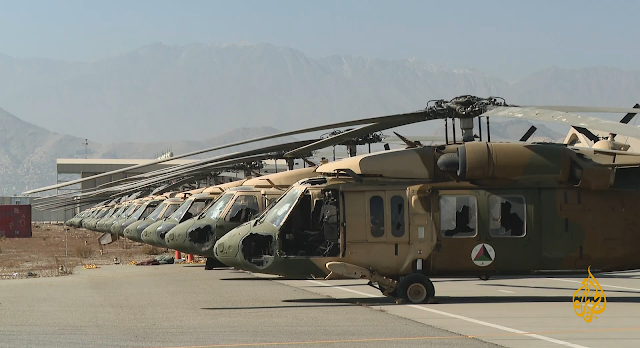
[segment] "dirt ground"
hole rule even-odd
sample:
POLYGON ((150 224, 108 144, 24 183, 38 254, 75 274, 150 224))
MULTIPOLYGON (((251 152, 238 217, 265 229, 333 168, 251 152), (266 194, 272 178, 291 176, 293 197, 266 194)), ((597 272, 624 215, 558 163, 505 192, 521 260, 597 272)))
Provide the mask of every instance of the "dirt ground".
MULTIPOLYGON (((74 267, 80 265, 84 265, 88 267, 113 264, 116 257, 122 265, 134 261, 139 262, 160 255, 174 255, 174 251, 163 249, 121 238, 111 244, 102 246, 102 252, 97 238, 102 234, 81 228, 68 227, 61 224, 54 224, 32 223, 32 238, 8 238, 0 237, 0 279, 15 279, 33 277, 40 277, 61 276, 71 274, 74 267), (68 241, 64 240, 68 235, 68 241)), ((196 258, 195 262, 203 262, 203 260, 196 258)))

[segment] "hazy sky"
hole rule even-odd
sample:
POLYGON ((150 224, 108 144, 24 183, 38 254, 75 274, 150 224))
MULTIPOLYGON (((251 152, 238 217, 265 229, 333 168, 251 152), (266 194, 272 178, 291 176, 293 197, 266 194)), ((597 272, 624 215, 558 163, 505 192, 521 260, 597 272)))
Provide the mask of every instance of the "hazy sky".
POLYGON ((229 43, 243 41, 255 43, 262 42, 295 48, 314 58, 337 54, 392 59, 405 59, 413 57, 447 68, 473 67, 504 79, 516 79, 535 71, 553 65, 568 68, 603 65, 628 69, 640 69, 640 22, 640 1, 567 1, 525 1, 521 0, 501 1, 371 1, 340 0, 336 1, 275 1, 163 1, 155 0, 99 1, 71 0, 49 1, 3 0, 0 4, 0 53, 21 57, 43 57, 70 60, 94 60, 125 53, 148 43, 183 44, 198 42, 229 43))

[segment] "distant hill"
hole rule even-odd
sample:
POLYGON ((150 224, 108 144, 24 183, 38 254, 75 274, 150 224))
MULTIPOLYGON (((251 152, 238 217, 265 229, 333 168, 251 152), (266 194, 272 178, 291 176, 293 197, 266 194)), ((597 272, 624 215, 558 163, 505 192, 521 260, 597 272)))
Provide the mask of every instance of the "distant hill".
MULTIPOLYGON (((58 134, 24 121, 0 108, 0 174, 2 178, 0 182, 0 196, 8 196, 21 193, 29 189, 47 186, 56 183, 56 158, 85 158, 84 139, 68 135, 58 134)), ((90 140, 87 152, 89 158, 123 158, 150 159, 160 155, 162 149, 170 149, 177 155, 201 149, 282 132, 274 127, 245 127, 226 132, 202 141, 170 141, 147 143, 121 143, 101 144, 90 140)), ((499 140, 518 139, 529 128, 530 123, 523 120, 510 120, 492 125, 492 139, 499 140)), ((296 137, 285 137, 277 139, 258 142, 253 144, 237 146, 230 149, 220 150, 199 155, 189 158, 203 158, 241 150, 294 141, 296 137)), ((543 127, 536 132, 536 138, 544 140, 555 140, 563 138, 561 135, 543 127)), ((382 150, 381 146, 377 144, 372 150, 382 150)), ((340 153, 345 153, 344 147, 336 149, 340 153)), ((360 147, 359 153, 363 153, 365 147, 360 147)), ((444 135, 443 129, 435 134, 444 135)), ((328 153, 332 150, 323 150, 328 153)))
MULTIPOLYGON (((24 121, 0 108, 0 178, 0 196, 8 196, 21 193, 29 189, 46 186, 56 183, 56 158, 85 158, 85 149, 83 143, 85 139, 68 135, 58 134, 24 121)), ((170 149, 176 154, 181 154, 209 147, 281 132, 273 127, 255 127, 235 129, 202 141, 187 141, 144 143, 123 143, 101 144, 89 140, 88 158, 135 158, 150 159, 157 155, 164 149, 170 149)), ((292 136, 279 139, 259 142, 254 144, 234 147, 234 151, 281 143, 296 140, 292 136)), ((204 158, 231 151, 232 150, 222 150, 195 156, 189 158, 204 158)))
MULTIPOLYGON (((15 58, 0 54, 0 106, 28 121, 59 133, 70 134, 104 143, 117 142, 150 142, 169 139, 190 140, 208 139, 213 135, 243 127, 270 126, 285 130, 343 120, 417 110, 425 107, 430 99, 449 98, 463 94, 503 96, 509 102, 519 104, 569 104, 631 107, 640 99, 640 72, 601 67, 571 70, 554 67, 537 72, 519 81, 511 83, 472 69, 445 70, 415 59, 388 60, 346 56, 336 56, 314 59, 295 49, 264 44, 230 45, 195 44, 180 46, 170 46, 157 43, 142 47, 131 52, 95 62, 65 62, 52 60, 15 58)), ((422 132, 429 132, 434 125, 420 127, 422 132)))
MULTIPOLYGON (((264 44, 228 45, 196 44, 175 47, 157 43, 145 46, 128 53, 94 62, 67 62, 44 59, 15 58, 0 54, 0 106, 6 110, 0 110, 0 194, 8 195, 55 183, 55 158, 84 158, 84 139, 89 138, 88 156, 92 158, 153 158, 169 147, 175 154, 277 132, 352 119, 423 109, 431 99, 447 99, 464 94, 501 96, 511 103, 524 105, 539 104, 590 105, 630 107, 640 100, 640 73, 601 66, 574 70, 550 67, 515 82, 508 82, 473 69, 446 70, 415 59, 389 60, 347 56, 336 56, 314 59, 295 49, 264 44)), ((492 140, 518 140, 531 124, 521 120, 493 120, 491 124, 492 140)), ((434 121, 402 127, 400 133, 414 135, 443 134, 442 122, 434 121)), ((568 127, 536 124, 538 128, 532 140, 562 140, 568 127)), ((260 146, 293 140, 289 138, 251 145, 260 146)))

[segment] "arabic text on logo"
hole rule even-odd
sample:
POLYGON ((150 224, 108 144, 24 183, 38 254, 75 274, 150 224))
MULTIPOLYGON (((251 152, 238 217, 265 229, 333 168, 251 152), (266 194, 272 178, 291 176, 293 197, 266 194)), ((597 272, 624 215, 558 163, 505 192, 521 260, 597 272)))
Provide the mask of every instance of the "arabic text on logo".
POLYGON ((576 290, 573 296, 574 310, 577 315, 582 317, 587 322, 591 322, 596 314, 600 314, 606 309, 606 297, 600 285, 590 271, 590 265, 588 271, 589 276, 582 281, 582 286, 576 290))

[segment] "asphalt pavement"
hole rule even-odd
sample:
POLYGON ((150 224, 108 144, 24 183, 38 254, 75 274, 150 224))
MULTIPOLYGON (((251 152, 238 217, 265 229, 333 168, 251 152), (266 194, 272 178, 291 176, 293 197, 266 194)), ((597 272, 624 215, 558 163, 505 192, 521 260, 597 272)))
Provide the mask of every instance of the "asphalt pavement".
POLYGON ((439 329, 412 319, 388 313, 363 303, 359 304, 327 296, 315 290, 330 291, 318 284, 306 282, 301 286, 273 280, 230 269, 204 270, 203 265, 166 265, 150 266, 110 265, 95 269, 76 268, 74 275, 62 277, 8 280, 0 281, 0 347, 211 347, 422 347, 426 345, 440 347, 496 347, 496 345, 444 329, 439 329))

